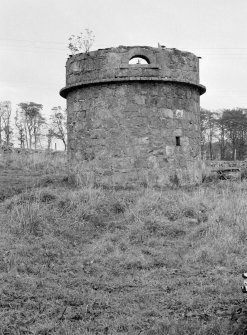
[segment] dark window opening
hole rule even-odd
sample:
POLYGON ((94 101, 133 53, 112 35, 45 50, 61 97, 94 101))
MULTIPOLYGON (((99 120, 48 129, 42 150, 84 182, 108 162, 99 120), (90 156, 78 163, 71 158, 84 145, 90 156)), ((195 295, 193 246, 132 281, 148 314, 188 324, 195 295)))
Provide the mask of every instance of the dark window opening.
POLYGON ((181 146, 180 137, 181 136, 176 136, 176 146, 181 146))
POLYGON ((141 65, 150 64, 150 62, 148 58, 144 56, 139 56, 137 55, 133 57, 129 60, 129 64, 132 65, 141 65))

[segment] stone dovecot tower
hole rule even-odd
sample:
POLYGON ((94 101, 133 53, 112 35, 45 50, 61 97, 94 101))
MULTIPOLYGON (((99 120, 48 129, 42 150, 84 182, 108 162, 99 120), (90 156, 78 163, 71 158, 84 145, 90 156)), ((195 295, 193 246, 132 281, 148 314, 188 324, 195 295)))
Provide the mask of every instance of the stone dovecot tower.
POLYGON ((193 53, 163 47, 155 48, 144 46, 120 46, 116 48, 101 49, 87 53, 83 53, 72 56, 67 60, 66 69, 66 86, 60 92, 61 96, 67 99, 68 125, 68 156, 71 164, 84 161, 94 161, 101 170, 102 179, 114 178, 115 183, 125 183, 137 184, 146 181, 162 186, 175 183, 182 185, 201 183, 200 132, 200 95, 207 91, 199 82, 199 59, 193 53))

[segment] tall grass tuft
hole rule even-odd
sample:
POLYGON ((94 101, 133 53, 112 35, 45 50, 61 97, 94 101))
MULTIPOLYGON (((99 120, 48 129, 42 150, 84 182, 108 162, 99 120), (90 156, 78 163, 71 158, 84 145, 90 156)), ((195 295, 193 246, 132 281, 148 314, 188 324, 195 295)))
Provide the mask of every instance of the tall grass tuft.
POLYGON ((10 225, 16 232, 24 235, 28 235, 30 234, 36 236, 42 235, 43 218, 41 209, 40 204, 39 202, 31 202, 27 201, 15 206, 11 211, 10 221, 10 225))

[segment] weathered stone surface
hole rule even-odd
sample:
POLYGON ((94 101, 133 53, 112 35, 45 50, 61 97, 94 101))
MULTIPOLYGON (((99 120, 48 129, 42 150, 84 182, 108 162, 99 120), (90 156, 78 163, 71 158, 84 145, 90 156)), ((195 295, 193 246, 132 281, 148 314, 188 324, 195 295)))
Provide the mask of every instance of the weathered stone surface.
POLYGON ((159 49, 147 47, 122 47, 95 51, 88 54, 79 54, 68 59, 67 64, 66 80, 67 86, 61 91, 61 95, 67 98, 68 122, 68 152, 69 158, 72 163, 85 160, 89 161, 93 160, 106 172, 105 176, 114 176, 114 182, 121 181, 135 183, 147 181, 155 184, 164 185, 172 183, 187 184, 199 183, 201 179, 200 148, 200 132, 199 99, 205 88, 199 84, 198 59, 195 55, 175 49, 159 49), (134 56, 141 56, 148 60, 150 64, 142 65, 129 65, 129 60, 134 56))

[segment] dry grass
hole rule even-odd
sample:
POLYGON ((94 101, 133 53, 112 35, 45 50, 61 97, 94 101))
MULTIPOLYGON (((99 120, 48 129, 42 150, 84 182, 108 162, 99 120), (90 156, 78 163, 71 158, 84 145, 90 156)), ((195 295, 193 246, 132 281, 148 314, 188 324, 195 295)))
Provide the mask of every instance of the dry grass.
MULTIPOLYGON (((103 189, 94 184, 94 176, 85 169, 84 174, 75 175, 73 184, 56 183, 40 184, 28 189, 23 187, 22 192, 7 198, 0 205, 1 234, 0 241, 0 279, 1 285, 0 334, 147 334, 196 334, 219 335, 232 334, 237 325, 229 323, 231 308, 244 302, 244 297, 240 291, 242 271, 246 271, 247 256, 246 247, 247 182, 235 183, 224 181, 189 189, 163 190, 153 189, 147 185, 136 189, 103 189)), ((47 166, 56 164, 45 157, 44 165, 40 157, 40 166, 33 163, 35 173, 45 175, 47 166)), ((60 162, 53 173, 48 172, 51 179, 59 173, 63 176, 67 167, 60 162)), ((31 164, 13 162, 20 165, 20 170, 28 167, 32 172, 31 164)), ((11 163, 5 170, 11 171, 11 163)))
POLYGON ((26 171, 32 171, 32 172, 36 171, 41 172, 45 174, 53 173, 57 171, 66 171, 66 167, 67 163, 66 153, 62 152, 40 152, 40 153, 33 151, 22 154, 16 153, 15 152, 8 154, 2 154, 0 157, 0 169, 11 169, 13 170, 18 169, 26 171))

